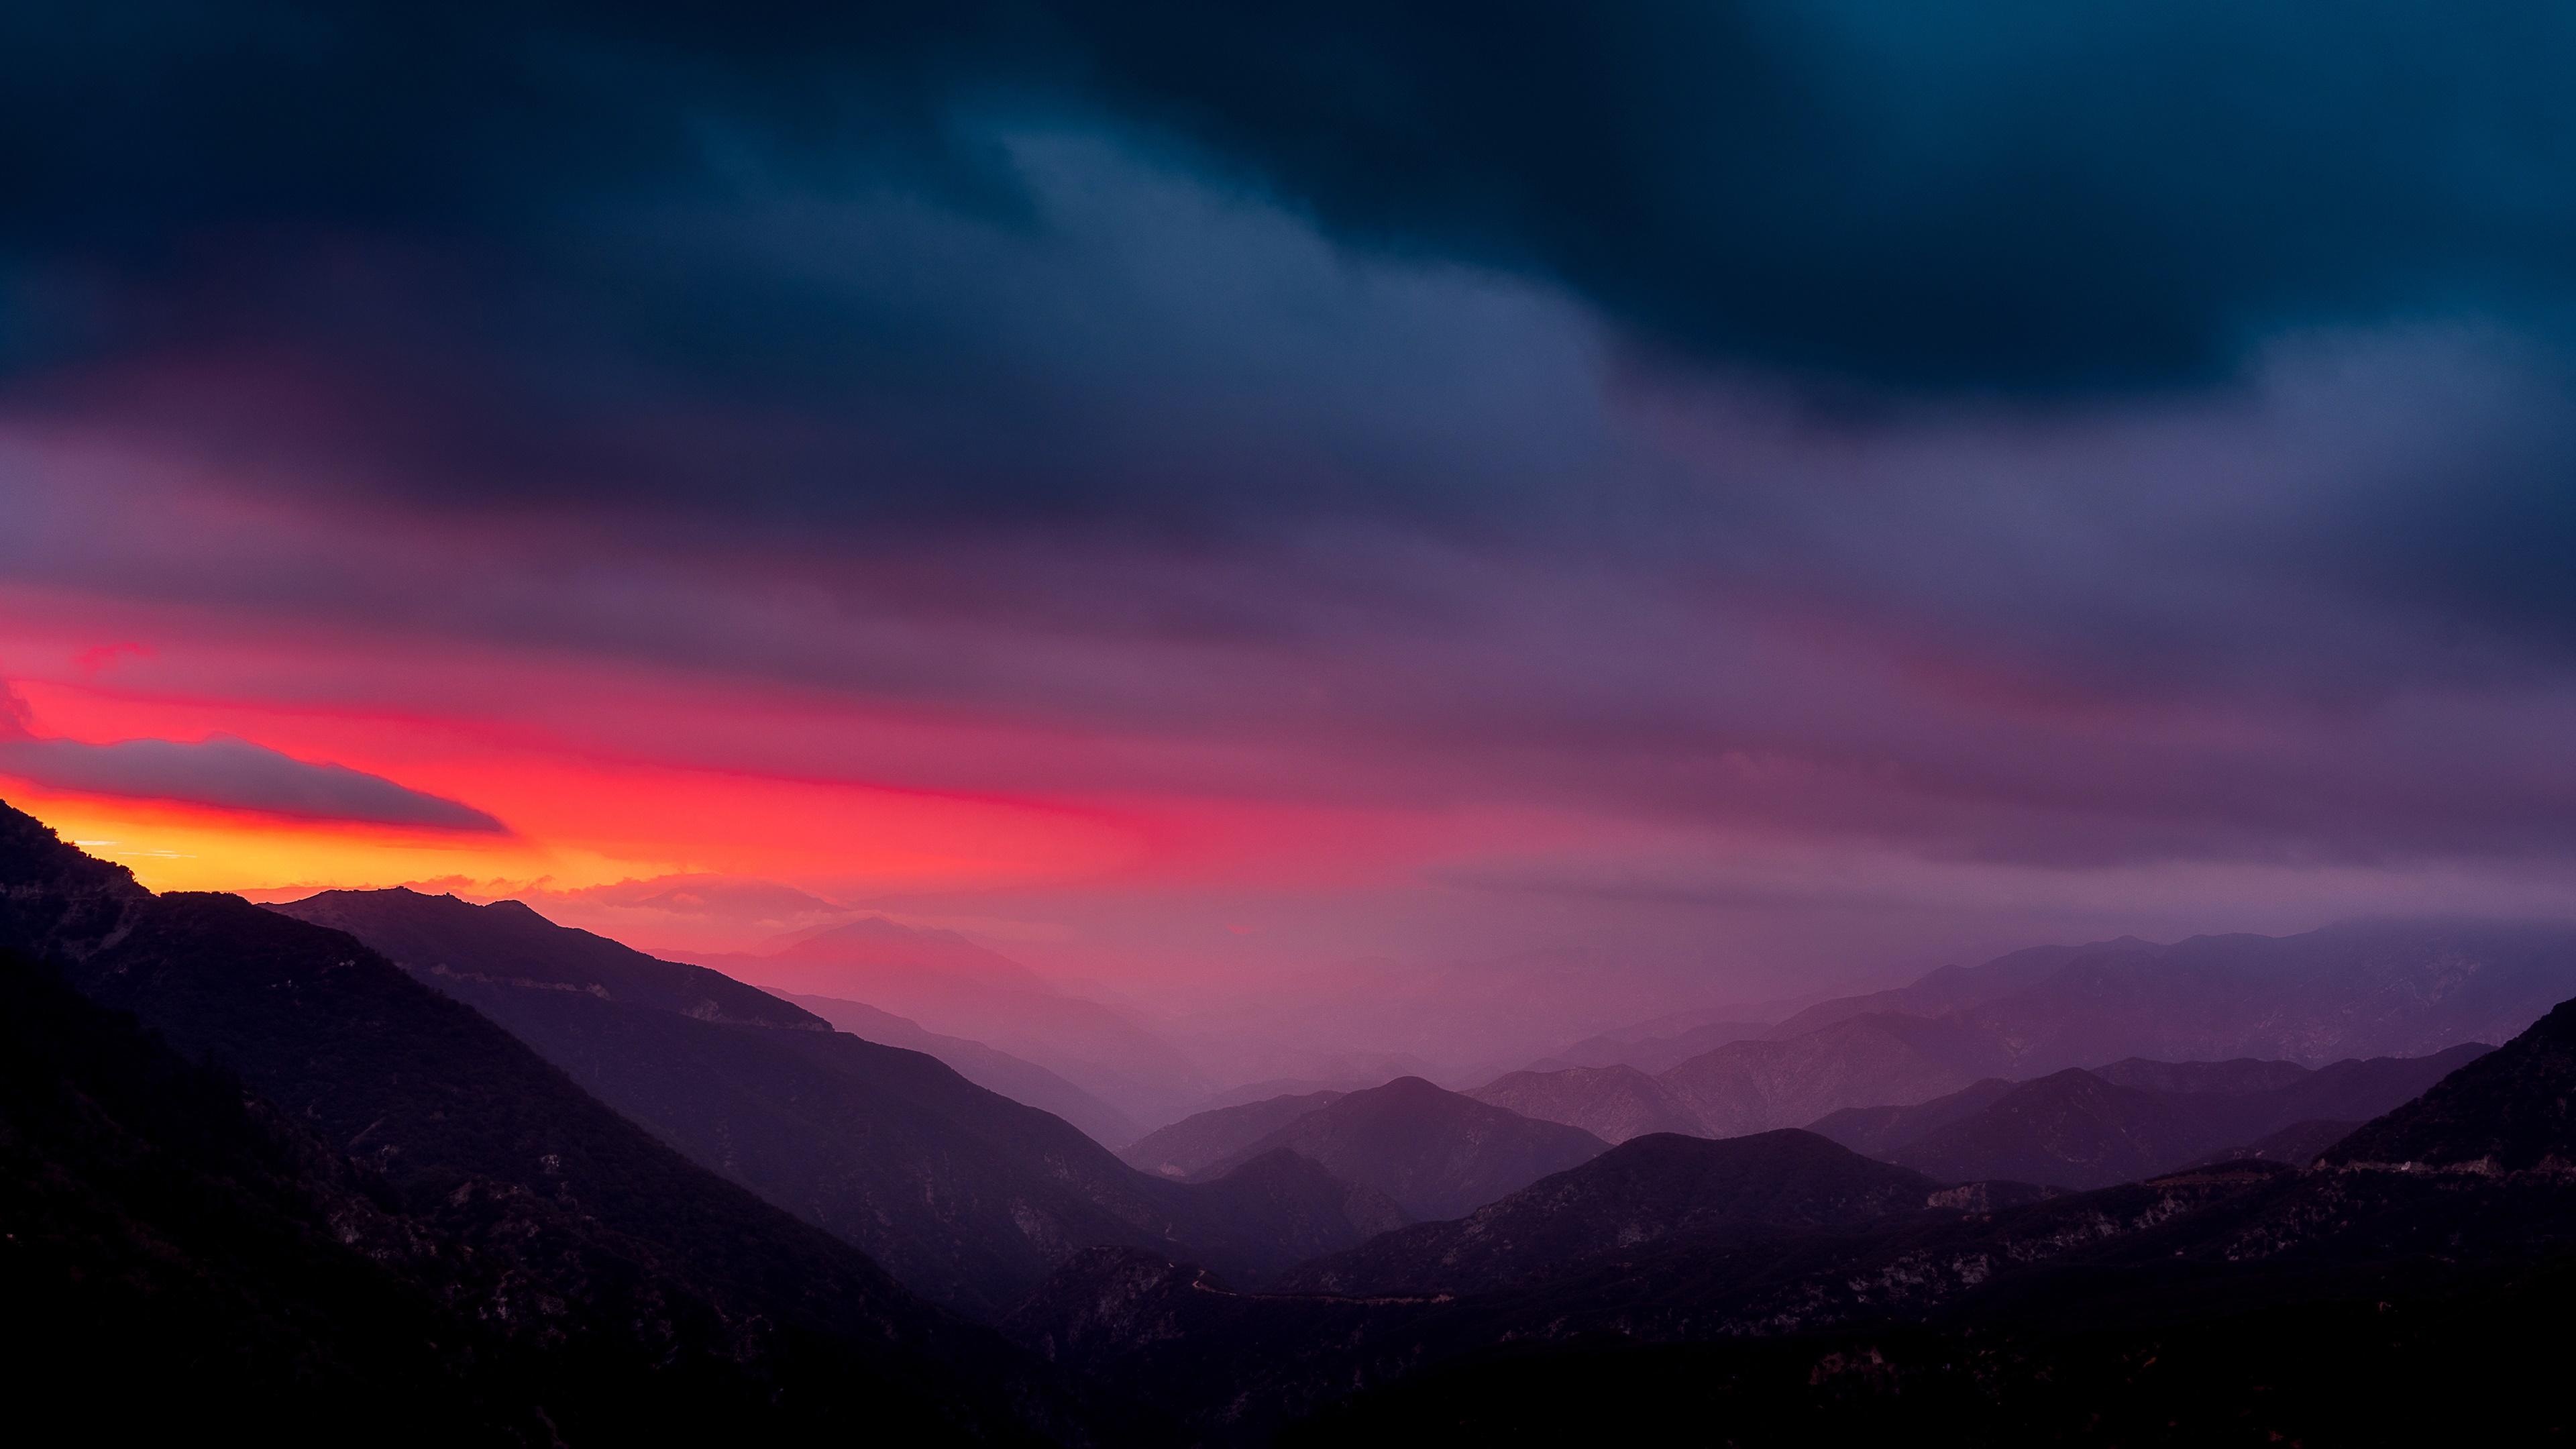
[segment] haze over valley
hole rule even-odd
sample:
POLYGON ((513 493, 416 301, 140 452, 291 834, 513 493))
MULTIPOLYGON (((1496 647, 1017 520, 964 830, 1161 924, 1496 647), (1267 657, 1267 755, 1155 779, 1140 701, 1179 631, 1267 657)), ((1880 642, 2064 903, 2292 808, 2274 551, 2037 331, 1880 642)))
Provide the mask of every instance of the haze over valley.
POLYGON ((875 1443, 1130 1449, 1559 1444, 2371 1445, 2562 1440, 2576 1125, 2576 13, 2523 0, 1909 5, 1882 0, 824 3, 0 5, 0 1252, 21 1417, 102 1441, 601 1447, 875 1443))

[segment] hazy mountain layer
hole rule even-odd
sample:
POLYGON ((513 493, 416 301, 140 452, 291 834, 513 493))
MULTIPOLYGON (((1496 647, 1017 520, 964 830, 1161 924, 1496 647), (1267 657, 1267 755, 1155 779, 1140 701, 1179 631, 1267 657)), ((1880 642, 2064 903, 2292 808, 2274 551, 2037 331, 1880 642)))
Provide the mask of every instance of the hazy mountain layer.
POLYGON ((2313 1075, 2308 1068, 2292 1062, 2240 1058, 2228 1061, 2163 1062, 2134 1057, 2088 1069, 2094 1076, 2113 1085, 2173 1093, 2249 1094, 2281 1089, 2301 1082, 2313 1075))
POLYGON ((1731 1042, 1762 1037, 1769 1027, 1755 1022, 1725 1021, 1700 1024, 1671 1034, 1631 1039, 1617 1034, 1602 1034, 1573 1044, 1529 1064, 1526 1071, 1553 1072, 1576 1066, 1602 1068, 1625 1065, 1650 1075, 1660 1074, 1681 1062, 1731 1042))
MULTIPOLYGON (((2163 1391, 2139 1367, 2170 1352, 2207 1364, 2202 1345, 2235 1344, 2226 1369, 2256 1351, 2262 1380, 2227 1379, 2231 1413, 2288 1407, 2258 1395, 2284 1360, 2263 1333, 2237 1334, 2223 1315, 2257 1311, 2328 1315, 2356 1299, 2380 1314, 2439 1313, 2479 1349, 2458 1361, 2471 1382, 2528 1359, 2521 1330, 2497 1337, 2484 1310, 2450 1314, 2444 1294, 2472 1294, 2576 1245, 2576 1178, 2557 1167, 2572 1147, 2565 1099, 2576 1095, 2576 1003, 2505 1048, 2459 1069, 2424 1097, 2368 1125, 2327 1157, 2431 1165, 2434 1170, 2314 1169, 2250 1160, 2040 1201, 2025 1193, 1932 1194, 1932 1205, 1824 1234, 1711 1233, 1616 1244, 1631 1194, 1586 1195, 1572 1222, 1610 1245, 1481 1293, 1241 1294, 1213 1276, 1112 1254, 1072 1260, 1007 1322, 1014 1337, 1175 1412, 1207 1435, 1238 1434, 1483 1353, 1533 1354, 1552 1344, 1740 1344, 1855 1331, 1921 1335, 1933 1362, 1982 1365, 1974 1397, 1949 1404, 1930 1376, 1907 1405, 1914 1432, 1937 1432, 1948 1414, 1989 1414, 1995 1373, 2028 1369, 2041 1387, 2060 1364, 2096 1374, 2102 1360, 2026 1349, 2013 1334, 2074 1346, 2121 1334, 2124 1395, 2163 1391)), ((1429 1286, 1434 1274, 1404 1275, 1464 1239, 1459 1223, 1415 1227, 1281 1277, 1297 1286, 1383 1254, 1393 1265, 1367 1283, 1429 1286)), ((1866 1343, 1805 1353, 1798 1382, 1881 1396, 1900 1381, 1888 1354, 1866 1343)), ((1724 1379, 1661 1384, 1663 1413, 1727 1413, 1724 1379)), ((2335 1329, 2339 1358, 2394 1369, 2383 1352, 2407 1319, 2381 1317, 2369 1335, 2335 1329)), ((1674 1141, 1650 1137, 1616 1150, 1627 1155, 1674 1141)), ((2141 1090, 2084 1078, 2104 1094, 2141 1090)), ((1683 1144, 1711 1154, 1734 1143, 1683 1144)), ((2032 1401, 2064 1405, 2042 1386, 2032 1401)), ((2532 1398, 2516 1381, 2497 1391, 2532 1398)))
POLYGON ((1866 1155, 1878 1157, 1918 1140, 1936 1129, 1973 1115, 2014 1091, 2019 1084, 2002 1078, 1986 1078, 1958 1091, 1919 1104, 1841 1109, 1811 1123, 1807 1129, 1866 1155))
POLYGON ((1348 1093, 1330 1090, 1286 1096, 1205 1111, 1160 1129, 1121 1149, 1117 1156, 1138 1170, 1178 1179, 1187 1178, 1237 1154, 1294 1121, 1341 1099, 1348 1093))
MULTIPOLYGON (((1140 1175, 1064 1121, 979 1087, 934 1058, 834 1031, 796 1006, 774 1003, 798 1023, 787 1028, 726 1023, 639 1002, 631 981, 658 982, 674 972, 715 975, 624 950, 507 902, 481 908, 452 898, 386 891, 331 893, 277 909, 325 919, 395 951, 404 970, 490 1015, 593 1093, 701 1163, 873 1255, 906 1283, 955 1310, 985 1317, 1025 1291, 1071 1251, 1098 1244, 1128 1244, 1201 1259, 1251 1282, 1312 1254, 1355 1244, 1394 1219, 1382 1203, 1316 1173, 1257 1173, 1240 1182, 1190 1186, 1140 1175)), ((727 981, 746 998, 770 997, 727 981)))
POLYGON ((1732 1136, 1807 1124, 1841 1108, 1927 1101, 1995 1073, 1995 1063, 2006 1055, 1986 1034, 1948 1018, 1925 1018, 1884 1012, 1850 1017, 1793 1039, 1738 1041, 1682 1063, 1657 1079, 1716 1136, 1732 1136))
MULTIPOLYGON (((2033 948, 1973 968, 1945 967, 1904 988, 1818 1004, 1779 1025, 1765 1041, 1734 1043, 1677 1065, 1658 1078, 1718 1136, 1809 1123, 1842 1108, 1922 1103, 1987 1077, 2029 1079, 2095 1063, 2158 1062, 2168 1088, 2183 1078, 2246 1089, 2281 1063, 2314 1065, 2354 1058, 2421 1058, 2460 1044, 2510 1037, 2576 990, 2576 925, 2358 920, 2291 937, 2209 936, 2162 947, 2128 939, 2093 946, 2033 948)), ((2317 1109, 2303 1116, 2348 1115, 2317 1109)))
POLYGON ((977 1042, 930 1032, 913 1021, 865 1004, 815 996, 788 996, 791 1001, 821 1017, 837 1029, 867 1040, 932 1055, 977 1085, 1066 1120, 1104 1146, 1115 1149, 1135 1140, 1143 1130, 1128 1115, 1051 1070, 977 1042))
POLYGON ((2209 1095, 2159 1092, 2113 1084, 2078 1068, 2022 1084, 1989 1106, 1887 1154, 1888 1159, 1953 1181, 1992 1178, 2040 1182, 2060 1187, 2094 1188, 2138 1180, 2209 1153, 2215 1143, 2242 1140, 2261 1130, 2237 1098, 2221 1097, 2214 1112, 2209 1095))
POLYGON ((1464 1094, 1534 1119, 1578 1126, 1614 1144, 1652 1133, 1707 1134, 1699 1119, 1652 1077, 1631 1066, 1574 1067, 1548 1072, 1525 1071, 1508 1074, 1464 1094))
POLYGON ((1322 1164, 1336 1176, 1381 1190, 1415 1220, 1455 1217, 1608 1150, 1609 1143, 1581 1129, 1531 1119, 1442 1089, 1418 1078, 1403 1078, 1379 1088, 1349 1094, 1321 1109, 1302 1116, 1202 1171, 1201 1177, 1218 1176, 1253 1158, 1285 1147, 1322 1164))
POLYGON ((1854 1227, 1923 1208, 1939 1184, 1920 1173, 1870 1160, 1811 1133, 1791 1129, 1718 1141, 1668 1134, 1639 1137, 1566 1172, 1555 1174, 1455 1221, 1420 1224, 1372 1239, 1361 1247, 1298 1265, 1275 1282, 1272 1292, 1326 1292, 1361 1296, 1492 1291, 1596 1254, 1644 1244, 1751 1229, 1785 1230, 1854 1227))
POLYGON ((913 1021, 928 1031, 974 1041, 1044 1067, 1111 1105, 1147 1129, 1185 1116, 1213 1087, 1195 1063, 1112 1007, 1059 992, 1024 966, 950 931, 917 930, 875 917, 804 935, 769 952, 692 956, 693 960, 759 986, 785 993, 859 1002, 913 1021))
POLYGON ((2168 1064, 2127 1061, 2097 1072, 2073 1069, 2019 1085, 1979 1111, 1957 1118, 1881 1155, 1946 1179, 2009 1178, 2075 1188, 2101 1187, 2172 1171, 2235 1145, 2255 1142, 2296 1122, 2327 1118, 2359 1122, 2399 1106, 2490 1049, 2470 1043, 2426 1058, 2344 1061, 2311 1073, 2295 1064, 2244 1062, 2168 1064), (2107 1081, 2105 1070, 2136 1080, 2183 1081, 2203 1088, 2230 1083, 2280 1082, 2269 1091, 2157 1090, 2107 1081))

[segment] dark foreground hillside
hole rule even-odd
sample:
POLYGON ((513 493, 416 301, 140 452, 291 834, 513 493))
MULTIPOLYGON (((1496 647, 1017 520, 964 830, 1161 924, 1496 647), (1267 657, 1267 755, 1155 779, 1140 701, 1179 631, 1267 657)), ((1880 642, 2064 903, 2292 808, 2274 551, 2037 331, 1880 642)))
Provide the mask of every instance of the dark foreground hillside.
MULTIPOLYGON (((2190 1169, 2079 1193, 1905 1168, 1794 1129, 1721 1140, 1652 1133, 1619 1145, 1406 1080, 1304 1111, 1186 1184, 1134 1172, 1060 1121, 989 1095, 929 1058, 827 1032, 792 1005, 677 965, 596 948, 466 962, 445 952, 407 973, 347 935, 220 895, 151 895, 14 812, 0 815, 1 1285, 23 1342, 9 1361, 22 1402, 76 1407, 88 1438, 581 1445, 753 1443, 1204 1445, 1552 1442, 2098 1444, 2526 1443, 2564 1437, 2562 1307, 2576 1282, 2576 1003, 2335 1142, 2265 1140, 2190 1169), (940 1219, 968 1236, 1050 1180, 1087 1203, 1153 1206, 1148 1241, 1058 1242, 1049 1272, 984 1330, 916 1298, 863 1251, 722 1176, 722 1130, 694 1143, 710 1171, 587 1092, 566 1071, 608 1083, 680 1137, 690 1110, 834 1112, 897 1183, 972 1186, 962 1153, 1019 1163, 975 1213, 940 1219), (1207 1267, 1351 1228, 1354 1193, 1376 1190, 1446 1214, 1241 1281, 1207 1267)), ((2073 1085, 2275 1117, 2353 1102, 2345 1077, 2394 1094, 2445 1063, 2357 1063, 2314 1073, 2274 1063, 2124 1061, 2073 1085)), ((530 943, 556 929, 503 917, 530 943)))
MULTIPOLYGON (((309 1168, 274 1172, 272 1217, 291 1225, 320 1213, 343 1245, 368 1242, 357 1201, 384 1212, 383 1241, 412 1246, 369 1253, 401 1281, 384 1301, 397 1306, 425 1294, 502 1345, 500 1357, 464 1350, 476 1374, 524 1366, 518 1400, 544 1413, 535 1443, 698 1443, 717 1435, 790 1442, 890 1435, 903 1441, 1015 1443, 1082 1433, 1083 1413, 1053 1379, 995 1336, 951 1318, 903 1289, 863 1254, 694 1165, 587 1095, 485 1017, 422 986, 348 937, 218 895, 149 895, 119 869, 80 855, 28 817, 0 808, 0 948, 49 959, 90 1002, 133 1013, 185 1061, 215 1060, 260 1099, 254 1119, 292 1121, 309 1168)), ((21 1182, 86 1181, 97 1214, 73 1236, 135 1247, 159 1272, 241 1284, 236 1297, 296 1303, 295 1292, 263 1287, 266 1259, 228 1265, 232 1236, 218 1229, 184 1239, 199 1211, 164 1196, 156 1178, 79 1177, 83 1155, 115 1165, 117 1134, 159 1144, 147 1114, 86 1139, 57 1137, 60 1171, 40 1161, 21 1182)), ((161 1335, 180 1357, 155 1367, 182 1378, 201 1372, 264 1319, 216 1313, 209 1333, 161 1335)), ((31 1102, 108 1101, 130 1088, 109 1075, 93 1085, 58 1076, 30 1083, 31 1102)), ((288 1314, 277 1362, 295 1363, 298 1344, 339 1345, 337 1322, 288 1314)), ((217 1194, 247 1171, 222 1158, 206 1170, 217 1194)), ((381 1408, 403 1432, 416 1420, 398 1392, 381 1408)), ((443 1372, 448 1361, 396 1357, 403 1374, 443 1372)), ((350 1380, 372 1394, 401 1388, 368 1370, 350 1380)), ((151 1343, 148 1312, 126 1328, 151 1343)))
POLYGON ((1110 1254, 1072 1262, 1004 1324, 1033 1351, 1180 1416, 1204 1443, 1260 1443, 1293 1425, 1292 1442, 1552 1442, 1567 1438, 1720 1443, 1857 1442, 1900 1435, 1947 1443, 2523 1443, 2499 1427, 2519 1416, 2556 1424, 2552 1359, 2576 1236, 2575 1005, 2329 1149, 2316 1169, 2248 1158, 2085 1193, 2049 1195, 2004 1183, 1940 1189, 1803 1132, 1719 1142, 1642 1138, 1461 1221, 1414 1227, 1281 1276, 1307 1292, 1250 1294, 1187 1267, 1110 1254), (1792 1161, 1812 1193, 1780 1198, 1765 1189, 1792 1161))
POLYGON ((1800 1446, 1846 1444, 2221 1446, 2393 1446, 2568 1443, 2576 1416, 2562 1391, 2564 1339, 2554 1327, 2576 1285, 2576 1266, 2562 1260, 2509 1282, 2447 1297, 2303 1303, 2148 1330, 2053 1336, 2025 1331, 1945 1332, 1914 1326, 1706 1344, 1553 1346, 1492 1350, 1329 1408, 1280 1434, 1280 1449, 1447 1444, 1530 1446, 1591 1442, 1699 1446, 1800 1446))
POLYGON ((0 951, 0 1291, 18 1328, 9 1368, 14 1382, 84 1406, 85 1429, 108 1440, 208 1423, 261 1424, 273 1438, 409 1438, 423 1443, 541 1438, 536 1402, 518 1387, 505 1343, 457 1305, 465 1265, 449 1241, 406 1218, 391 1188, 264 1104, 223 1069, 191 1065, 126 1017, 97 1008, 25 956, 0 951), (399 1423, 383 1423, 382 1401, 416 1406, 399 1423))

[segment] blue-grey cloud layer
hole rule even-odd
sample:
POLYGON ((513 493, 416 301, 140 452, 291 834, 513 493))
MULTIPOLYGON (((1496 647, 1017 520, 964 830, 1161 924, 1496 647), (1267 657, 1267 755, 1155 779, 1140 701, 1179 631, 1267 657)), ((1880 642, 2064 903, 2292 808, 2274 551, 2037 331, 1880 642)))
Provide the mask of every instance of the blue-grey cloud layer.
POLYGON ((89 794, 158 800, 300 818, 447 832, 502 833, 507 828, 491 815, 461 803, 407 788, 388 779, 334 764, 307 762, 238 738, 218 735, 199 742, 140 739, 94 744, 58 739, 0 738, 0 771, 44 786, 89 794))
MULTIPOLYGON (((0 564, 61 586, 599 653, 1036 715, 1408 740, 1441 758, 1724 817, 1848 788, 1852 826, 2012 858, 2560 849, 2576 807, 2552 744, 2576 667, 2575 516, 2576 12, 2534 4, 1737 0, 1727 4, 1058 4, 996 6, 122 4, 0 16, 0 408, 62 433, 176 453, 262 501, 307 489, 372 546, 423 551, 258 537, 194 551, 115 518, 0 537, 0 564), (2084 713, 2138 711, 2144 743, 2084 713)), ((82 505, 35 481, 13 522, 82 505)))
POLYGON ((1894 0, 1619 0, 1595 4, 1284 1, 1227 6, 1061 0, 1027 4, 336 6, 133 3, 18 11, 4 32, 9 237, 38 259, 93 252, 139 272, 187 266, 192 234, 348 226, 524 249, 591 199, 726 184, 746 156, 818 183, 883 176, 1008 217, 1017 202, 1008 166, 952 124, 961 108, 1075 112, 1150 128, 1311 208, 1339 233, 1403 250, 1444 252, 1562 278, 1649 333, 1695 348, 1904 384, 2043 389, 2206 376, 2231 364, 2249 337, 2282 323, 2565 299, 2576 267, 2576 105, 2563 82, 2576 55, 2576 18, 2558 6, 2497 0, 2273 3, 2125 0, 2075 7, 1995 0, 1930 8, 1894 0))

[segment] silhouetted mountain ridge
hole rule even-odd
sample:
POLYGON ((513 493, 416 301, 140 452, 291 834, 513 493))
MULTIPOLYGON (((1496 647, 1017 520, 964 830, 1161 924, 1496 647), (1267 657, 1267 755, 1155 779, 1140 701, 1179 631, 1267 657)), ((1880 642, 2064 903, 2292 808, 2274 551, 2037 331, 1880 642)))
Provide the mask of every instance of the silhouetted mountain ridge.
POLYGON ((124 887, 28 817, 0 808, 0 895, 13 903, 7 948, 53 953, 68 983, 96 1002, 134 1013, 187 1056, 212 1057, 324 1142, 381 1172, 405 1209, 469 1254, 482 1281, 507 1285, 508 1312, 482 1319, 562 1376, 563 1414, 625 1424, 763 1426, 776 1433, 855 1430, 871 1397, 924 1431, 1012 1439, 1028 1434, 1024 1415, 1061 1416, 1065 1401, 1005 1345, 916 1299, 864 1255, 697 1167, 593 1099, 484 1016, 421 985, 349 937, 216 894, 150 894, 124 887))
POLYGON ((2474 1042, 2423 1058, 2340 1062, 2313 1072, 2289 1063, 2234 1062, 2166 1064, 2128 1060, 2097 1070, 2071 1069, 2016 1086, 1980 1109, 1933 1128, 1880 1156, 1952 1180, 2008 1178, 2075 1188, 2107 1187, 2225 1156, 2221 1150, 2267 1137, 2296 1122, 2325 1118, 2360 1121, 2397 1107, 2490 1049, 2474 1042), (2160 1090, 2109 1081, 2113 1072, 2129 1080, 2185 1082, 2184 1090, 2160 1090), (2279 1083, 2265 1090, 2226 1091, 2219 1086, 2279 1083))
POLYGON ((1949 1124, 1976 1114, 2017 1089, 2021 1084, 2001 1078, 1986 1078, 1954 1092, 1914 1105, 1840 1109, 1810 1124, 1808 1129, 1867 1156, 1882 1157, 1949 1124))
MULTIPOLYGON (((1204 1434, 1243 1432, 1501 1345, 1718 1344, 1844 1333, 1912 1331, 1963 1345, 1998 1365, 1998 1333, 2149 1335, 2123 1361, 2134 1394, 2141 1362, 2205 1338, 2212 1316, 2287 1304, 2381 1303, 2378 1313, 2488 1283, 2576 1246, 2576 1174, 2561 1169, 2576 1078, 2576 1002, 2505 1048, 2461 1066, 2424 1096, 2369 1125, 2327 1154, 2354 1166, 2310 1171, 2249 1159, 2038 1201, 2028 1191, 1932 1193, 1933 1205, 1822 1233, 1735 1229, 1616 1242, 1631 1193, 1588 1193, 1570 1220, 1603 1247, 1536 1273, 1492 1272, 1483 1291, 1241 1294, 1211 1276, 1110 1255, 1072 1259, 1006 1323, 1014 1337, 1171 1410, 1204 1434)), ((1466 1242, 1459 1223, 1420 1225, 1281 1275, 1282 1288, 1438 1289, 1442 1257, 1466 1242)), ((2154 1093, 2075 1072, 2071 1086, 2207 1105, 2212 1094, 2154 1093)), ((1576 1182, 1619 1161, 1613 1153, 1549 1183, 1576 1182)), ((1849 1359, 1809 1359, 1814 1376, 1843 1374, 1849 1359)), ((1626 1155, 1680 1140, 1647 1137, 1615 1150, 1626 1155)), ((1679 1142, 1684 1151, 1714 1152, 1732 1144, 1679 1142)), ((2283 1099, 2306 1082, 2247 1096, 2283 1099)), ((1478 1266, 1461 1250, 1454 1282, 1478 1266)), ((1489 1211, 1499 1221, 1519 1206, 1510 1199, 1489 1211)))
POLYGON ((977 1042, 1052 1071, 1148 1128, 1175 1120, 1208 1094, 1210 1084, 1198 1068, 1173 1048, 1111 1006, 1063 993, 1021 964, 950 931, 919 929, 873 917, 789 939, 770 953, 695 954, 689 959, 780 993, 855 1001, 915 1022, 928 1031, 977 1042))
POLYGON ((2507 1045, 2472 1061, 2405 1106, 2363 1126, 2322 1154, 2325 1163, 2340 1166, 2377 1163, 2504 1173, 2543 1171, 2576 1177, 2576 1000, 2561 1004, 2507 1045))
POLYGON ((1282 1096, 1204 1111, 1153 1132, 1119 1150, 1118 1157, 1138 1170, 1175 1178, 1187 1178, 1239 1153, 1296 1120, 1340 1100, 1346 1092, 1329 1090, 1282 1096))
POLYGON ((1699 1119, 1652 1077, 1633 1067, 1623 1065, 1599 1068, 1573 1067, 1551 1072, 1512 1072, 1464 1094, 1538 1120, 1580 1127, 1614 1144, 1652 1133, 1708 1134, 1699 1119))
POLYGON ((1402 1078, 1378 1088, 1349 1094, 1316 1111, 1305 1114, 1197 1174, 1202 1179, 1219 1176, 1256 1157, 1285 1148, 1322 1164, 1336 1176, 1381 1190, 1413 1219, 1454 1217, 1608 1150, 1609 1144, 1582 1129, 1533 1120, 1439 1088, 1419 1078, 1402 1078))
MULTIPOLYGON (((800 1023, 787 1029, 725 1022, 623 1000, 623 973, 699 972, 632 953, 600 953, 596 939, 526 912, 404 892, 339 892, 275 908, 314 916, 395 948, 405 971, 491 1016, 588 1089, 692 1158, 872 1255, 906 1283, 954 1310, 985 1317, 1027 1290, 1068 1253, 1095 1244, 1127 1244, 1208 1261, 1251 1282, 1304 1257, 1358 1243, 1392 1219, 1382 1204, 1343 1185, 1277 1172, 1195 1187, 1140 1175, 1066 1122, 976 1086, 933 1057, 831 1031, 797 1007, 776 1004, 800 1023)), ((752 988, 729 982, 742 996, 769 999, 752 988)))
POLYGON ((1873 1161, 1811 1133, 1790 1129, 1718 1141, 1667 1133, 1638 1137, 1572 1169, 1545 1178, 1458 1220, 1421 1224, 1384 1234, 1358 1248, 1298 1265, 1278 1278, 1271 1292, 1329 1292, 1356 1296, 1489 1292, 1600 1253, 1647 1243, 1717 1235, 1732 1230, 1813 1230, 1858 1226, 1922 1208, 1940 1184, 1917 1172, 1873 1161))
POLYGON ((2023 1079, 2132 1058, 2168 1064, 2214 1063, 2247 1058, 2312 1065, 2357 1058, 2421 1058, 2460 1044, 2512 1036, 2576 989, 2576 924, 2365 919, 2288 937, 2201 936, 2166 947, 2128 939, 2091 946, 2032 948, 1971 968, 1945 967, 1904 988, 1821 1003, 1784 1022, 1762 1041, 1732 1043, 1666 1070, 1658 1079, 1718 1136, 1813 1122, 1839 1109, 1926 1102, 1989 1077, 2023 1079))
POLYGON ((1925 1101, 1963 1088, 1982 1077, 2000 1075, 2011 1054, 1987 1034, 1950 1018, 1879 1012, 1848 1016, 1795 1038, 1738 1041, 1687 1061, 1662 1074, 1658 1081, 1697 1116, 1709 1134, 1723 1137, 1804 1125, 1844 1107, 1925 1101))
POLYGON ((1131 1117, 1053 1071, 975 1041, 929 1032, 917 1023, 869 1005, 826 997, 789 995, 786 999, 822 1018, 834 1028, 866 1040, 934 1056, 973 1083, 1015 1101, 1062 1118, 1104 1146, 1116 1148, 1136 1139, 1142 1132, 1131 1117))

